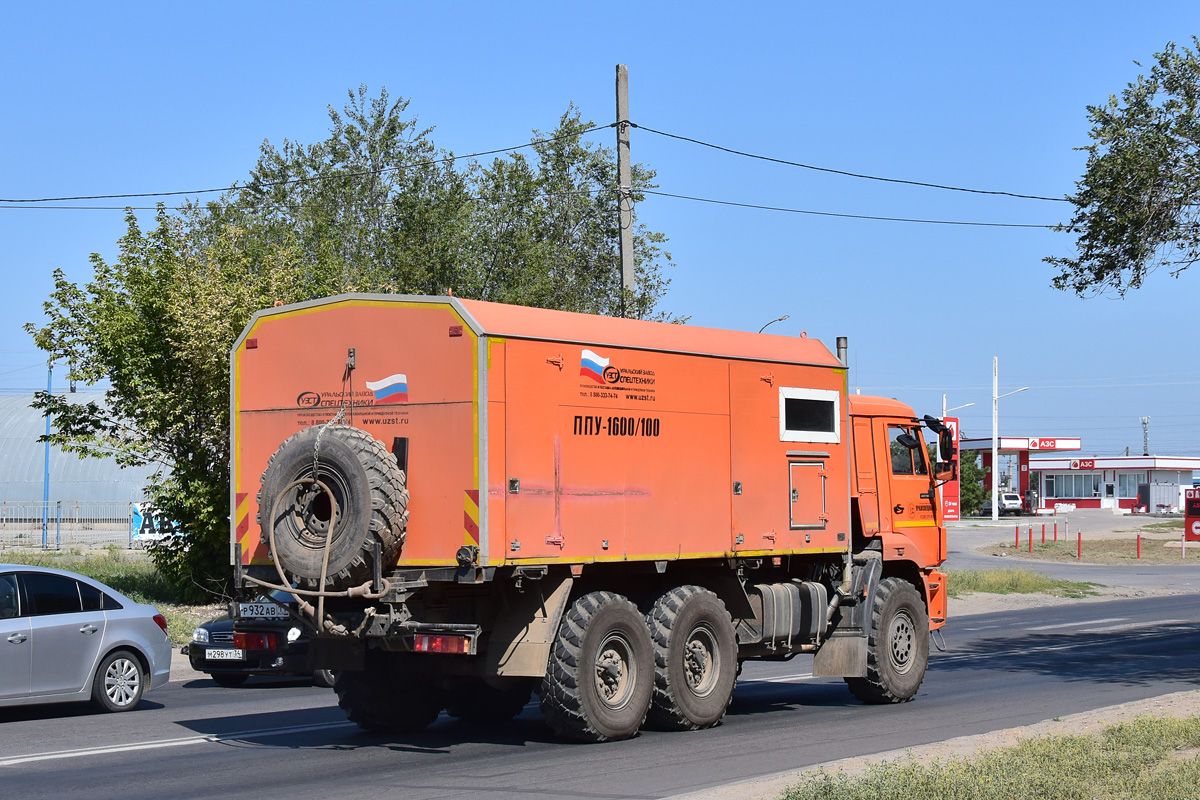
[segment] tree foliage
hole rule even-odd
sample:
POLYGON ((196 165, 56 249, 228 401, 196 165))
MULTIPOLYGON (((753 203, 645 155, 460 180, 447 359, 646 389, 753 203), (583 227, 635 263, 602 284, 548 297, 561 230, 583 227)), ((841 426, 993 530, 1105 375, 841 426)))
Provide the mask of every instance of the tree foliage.
POLYGON ((990 491, 984 484, 985 472, 979 464, 979 457, 976 451, 959 451, 959 472, 960 514, 965 515, 978 513, 990 491))
POLYGON ((1087 169, 1069 200, 1076 206, 1071 222, 1056 229, 1077 234, 1077 257, 1047 257, 1045 261, 1059 269, 1052 286, 1084 295, 1111 291, 1121 295, 1140 287, 1148 274, 1165 266, 1175 278, 1200 258, 1200 42, 1200 38, 1192 37, 1195 50, 1170 44, 1158 54, 1148 76, 1140 76, 1104 106, 1088 106, 1092 143, 1083 148, 1088 154, 1087 169))
MULTIPOLYGON (((360 87, 341 113, 331 108, 328 138, 313 145, 265 143, 248 181, 214 202, 188 205, 175 214, 160 206, 152 229, 144 232, 131 211, 113 264, 93 254, 91 280, 79 285, 57 270, 44 325, 26 325, 38 347, 71 366, 71 379, 108 385, 104 402, 71 405, 62 397, 39 392, 34 405, 53 417, 52 442, 82 456, 115 456, 121 465, 155 468, 149 498, 159 513, 177 522, 187 537, 154 550, 154 557, 175 582, 194 596, 222 590, 229 577, 229 350, 255 310, 280 302, 293 302, 350 291, 456 295, 565 310, 614 315, 624 305, 640 318, 673 319, 658 307, 667 288, 665 236, 635 224, 636 291, 626 297, 619 276, 615 162, 611 151, 581 138, 590 125, 571 106, 547 135, 535 131, 531 152, 463 164, 434 145, 431 132, 406 115, 407 101, 391 101, 385 90, 373 99, 360 87)), ((650 187, 655 173, 638 165, 634 171, 634 192, 650 187)))

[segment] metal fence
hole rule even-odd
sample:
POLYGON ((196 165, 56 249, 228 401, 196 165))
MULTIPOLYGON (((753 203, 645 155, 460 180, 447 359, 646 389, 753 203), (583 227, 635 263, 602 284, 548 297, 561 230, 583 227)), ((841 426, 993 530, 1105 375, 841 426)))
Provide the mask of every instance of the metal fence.
POLYGON ((155 538, 153 529, 143 531, 139 529, 142 518, 138 504, 133 502, 99 502, 53 501, 46 503, 38 501, 0 501, 0 546, 57 549, 69 547, 97 547, 115 544, 124 547, 133 547, 150 538, 155 538))

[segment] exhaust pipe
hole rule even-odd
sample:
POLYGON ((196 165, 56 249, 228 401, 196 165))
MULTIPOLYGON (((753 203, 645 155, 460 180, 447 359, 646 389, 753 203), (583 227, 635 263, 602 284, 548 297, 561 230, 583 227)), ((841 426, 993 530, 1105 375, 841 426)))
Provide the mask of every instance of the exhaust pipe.
POLYGON ((847 367, 848 343, 848 337, 841 336, 836 339, 837 358, 843 367, 847 367))

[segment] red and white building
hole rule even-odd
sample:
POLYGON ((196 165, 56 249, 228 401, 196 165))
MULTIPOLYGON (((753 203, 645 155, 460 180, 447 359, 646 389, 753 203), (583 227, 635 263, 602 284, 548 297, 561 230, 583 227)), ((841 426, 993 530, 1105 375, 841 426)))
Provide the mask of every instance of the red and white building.
POLYGON ((1052 508, 1058 503, 1071 503, 1080 508, 1112 508, 1131 509, 1141 507, 1152 513, 1176 511, 1185 507, 1185 491, 1193 487, 1193 470, 1200 470, 1200 457, 1129 456, 1125 457, 1067 458, 1036 458, 1029 461, 1031 485, 1037 489, 1040 507, 1052 508))
MULTIPOLYGON (((1188 457, 1142 456, 1081 458, 1076 455, 1045 457, 1048 453, 1076 453, 1082 449, 1080 437, 999 437, 999 455, 1017 456, 1020 477, 1014 477, 1012 490, 1019 491, 1027 506, 1050 509, 1059 504, 1071 504, 1078 508, 1094 508, 1131 509, 1141 506, 1151 513, 1184 508, 1184 491, 1193 487, 1193 471, 1200 470, 1200 458, 1188 457)), ((992 439, 961 439, 960 450, 981 452, 986 487, 991 487, 991 459, 992 439)))

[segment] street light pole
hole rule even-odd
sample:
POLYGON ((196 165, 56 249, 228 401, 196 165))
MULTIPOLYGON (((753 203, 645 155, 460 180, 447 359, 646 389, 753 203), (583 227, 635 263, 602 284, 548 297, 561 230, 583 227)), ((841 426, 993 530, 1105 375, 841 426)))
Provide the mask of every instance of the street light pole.
POLYGON ((1002 395, 998 394, 998 357, 993 357, 993 391, 992 395, 993 413, 992 448, 991 478, 992 490, 992 521, 999 521, 998 496, 998 400, 1007 396, 1028 390, 1028 386, 1006 393, 1002 395))
POLYGON ((791 317, 786 314, 778 318, 772 320, 765 324, 760 328, 759 333, 762 333, 768 326, 777 322, 785 321, 791 317))
POLYGON ((941 418, 944 420, 949 411, 953 411, 973 406, 976 404, 974 402, 947 409, 947 393, 942 393, 942 413, 941 418))

